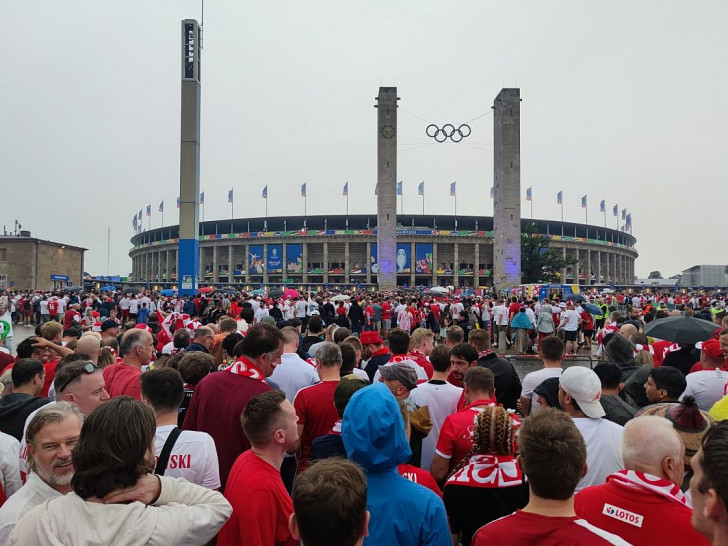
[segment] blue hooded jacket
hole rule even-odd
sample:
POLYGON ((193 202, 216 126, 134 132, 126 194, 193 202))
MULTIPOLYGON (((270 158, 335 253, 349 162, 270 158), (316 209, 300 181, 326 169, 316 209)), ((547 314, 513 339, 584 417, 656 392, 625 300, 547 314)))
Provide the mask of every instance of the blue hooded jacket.
POLYGON ((384 384, 378 383, 355 392, 349 402, 342 418, 342 438, 349 458, 364 469, 367 479, 368 492, 367 507, 370 513, 369 534, 363 543, 378 546, 449 546, 452 542, 443 502, 434 492, 399 475, 397 467, 408 460, 411 455, 399 406, 395 398, 384 384))

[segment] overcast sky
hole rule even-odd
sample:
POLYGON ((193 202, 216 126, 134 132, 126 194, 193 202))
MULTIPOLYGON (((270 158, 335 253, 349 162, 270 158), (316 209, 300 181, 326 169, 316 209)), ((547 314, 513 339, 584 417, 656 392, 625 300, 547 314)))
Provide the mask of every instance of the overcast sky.
MULTIPOLYGON (((615 203, 631 212, 639 254, 635 272, 641 277, 656 269, 668 276, 699 263, 727 263, 723 241, 728 176, 726 70, 728 3, 723 0, 686 2, 668 0, 509 2, 456 1, 208 1, 205 5, 202 86, 201 187, 206 196, 205 219, 230 218, 227 190, 235 188, 235 217, 264 216, 263 185, 269 185, 269 216, 304 214, 299 185, 308 182, 308 214, 343 214, 346 206, 341 187, 349 180, 350 214, 375 212, 376 110, 372 107, 380 85, 399 87, 399 179, 404 181, 404 213, 422 212, 417 183, 426 181, 426 214, 455 212, 448 184, 457 180, 458 214, 492 216, 492 102, 502 87, 520 87, 523 216, 531 215, 525 188, 533 187, 533 217, 560 219, 556 193, 563 188, 565 221, 585 222, 580 196, 588 194, 588 223, 604 225, 598 202, 606 198, 608 227, 618 225, 610 211, 615 203), (471 123, 472 135, 460 144, 437 144, 425 135, 426 122, 459 124, 484 115, 471 123)), ((33 1, 0 0, 2 79, 0 97, 0 163, 4 204, 0 221, 11 230, 16 219, 38 237, 88 248, 86 270, 93 274, 107 274, 107 226, 111 226, 111 274, 128 274, 132 214, 152 204, 151 227, 160 227, 159 202, 165 201, 164 225, 176 224, 179 181, 181 19, 201 17, 200 3, 185 0, 33 1)))

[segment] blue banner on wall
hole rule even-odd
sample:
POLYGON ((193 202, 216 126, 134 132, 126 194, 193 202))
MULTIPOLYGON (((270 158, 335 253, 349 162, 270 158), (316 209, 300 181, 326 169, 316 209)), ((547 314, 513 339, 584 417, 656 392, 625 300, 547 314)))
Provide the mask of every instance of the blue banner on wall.
POLYGON ((372 274, 377 274, 379 270, 378 262, 377 247, 377 243, 372 243, 370 246, 371 250, 370 261, 370 269, 372 274))
POLYGON ((432 274, 433 266, 432 260, 433 256, 433 243, 417 243, 415 246, 415 272, 419 274, 432 274))
POLYGON ((410 273, 411 269, 411 245, 406 243, 398 243, 397 246, 396 262, 398 274, 403 273, 410 273))
POLYGON ((274 244, 272 245, 268 245, 267 250, 267 268, 269 273, 283 273, 282 258, 283 248, 282 244, 274 244))
POLYGON ((286 250, 287 254, 287 272, 290 274, 298 274, 303 273, 303 244, 287 244, 286 250))
POLYGON ((250 245, 248 248, 247 264, 248 270, 251 275, 261 275, 264 273, 263 250, 263 245, 250 245))

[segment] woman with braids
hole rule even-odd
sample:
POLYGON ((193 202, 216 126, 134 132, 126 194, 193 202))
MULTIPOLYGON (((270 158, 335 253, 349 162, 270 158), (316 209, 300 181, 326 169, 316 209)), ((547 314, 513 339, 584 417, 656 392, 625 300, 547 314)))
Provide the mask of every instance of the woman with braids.
POLYGON ((472 451, 452 472, 445 484, 443 494, 454 544, 461 540, 463 546, 470 546, 473 534, 482 526, 526 506, 529 499, 529 486, 515 457, 517 427, 507 410, 500 406, 492 405, 486 407, 474 418, 472 451))

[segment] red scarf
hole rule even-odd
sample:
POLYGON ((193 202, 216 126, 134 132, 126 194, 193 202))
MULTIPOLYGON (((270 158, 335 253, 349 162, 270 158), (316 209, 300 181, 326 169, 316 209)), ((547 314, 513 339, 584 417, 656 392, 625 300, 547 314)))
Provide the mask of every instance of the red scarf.
POLYGON ((518 486, 524 483, 526 479, 514 456, 496 455, 486 455, 480 454, 472 457, 467 465, 457 472, 447 480, 446 484, 485 488, 501 488, 518 486))
POLYGON ((650 474, 628 470, 621 470, 610 475, 607 479, 624 486, 639 489, 647 490, 655 494, 688 507, 691 507, 690 503, 678 486, 667 480, 650 474))
POLYGON ((242 377, 246 377, 259 380, 259 381, 264 382, 265 378, 259 368, 251 361, 244 356, 240 356, 236 362, 226 370, 228 371, 242 377))
POLYGON ((489 355, 494 353, 494 351, 489 349, 487 350, 485 350, 478 353, 478 360, 480 360, 488 356, 489 355))

